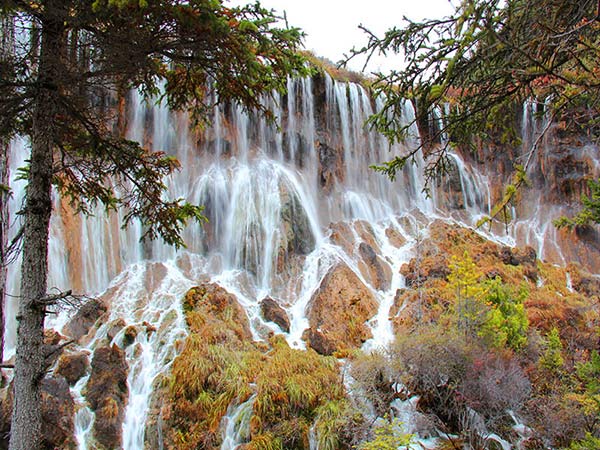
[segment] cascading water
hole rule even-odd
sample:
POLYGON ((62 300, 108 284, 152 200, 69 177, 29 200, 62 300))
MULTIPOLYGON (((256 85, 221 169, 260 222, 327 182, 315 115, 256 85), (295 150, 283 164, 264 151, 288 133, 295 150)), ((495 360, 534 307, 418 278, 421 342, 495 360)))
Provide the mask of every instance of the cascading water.
MULTIPOLYGON (((56 198, 50 240, 50 286, 98 295, 110 287, 105 296, 110 302, 109 317, 85 346, 90 353, 107 338, 108 325, 120 319, 136 330, 135 340, 125 350, 129 369, 127 406, 123 428, 123 448, 144 449, 145 424, 156 379, 167 371, 176 353, 176 342, 187 334, 180 300, 186 291, 200 280, 210 279, 236 295, 247 314, 256 340, 282 329, 261 317, 259 302, 267 296, 277 299, 290 318, 290 330, 285 335, 291 346, 304 348, 303 333, 308 326, 307 306, 329 269, 341 262, 348 266, 374 294, 380 309, 371 320, 372 337, 363 345, 366 350, 384 347, 394 339, 389 317, 396 291, 405 285, 398 268, 414 256, 421 234, 433 218, 450 218, 472 225, 492 208, 489 178, 455 154, 450 155, 456 166, 462 207, 459 214, 449 210, 444 200, 445 190, 434 185, 430 199, 423 192, 422 159, 407 165, 394 183, 367 168, 403 152, 419 138, 415 127, 407 144, 389 146, 380 135, 365 128, 365 121, 379 106, 360 85, 336 82, 324 74, 320 79, 289 80, 287 96, 268 100, 283 130, 230 104, 213 109, 212 126, 200 133, 189 129, 186 116, 144 101, 137 93, 130 94, 128 137, 177 156, 183 169, 167 181, 171 194, 205 206, 208 224, 189 226, 183 234, 189 249, 178 253, 159 242, 140 244, 141 228, 136 225, 121 231, 117 214, 107 217, 101 211, 89 218, 76 217, 56 198), (377 286, 363 271, 359 250, 362 223, 368 223, 376 256, 391 269, 390 284, 377 286), (330 224, 350 223, 350 243, 346 248, 333 239, 330 224), (392 236, 402 237, 403 244, 392 243, 392 236)), ((532 244, 540 251, 554 243, 551 233, 534 215, 520 218, 510 230, 510 240, 532 244)), ((72 389, 79 408, 76 418, 76 438, 80 449, 91 448, 93 413, 85 405, 85 377, 72 389)), ((11 146, 12 199, 10 212, 14 218, 23 197, 23 183, 15 180, 16 168, 25 164, 27 141, 15 140, 11 146)), ((224 448, 236 448, 249 401, 231 409, 224 421, 224 448)), ((14 349, 14 300, 7 302, 7 355, 14 349)), ((18 296, 18 262, 9 267, 9 292, 18 296)), ((415 116, 409 103, 404 104, 406 120, 415 116)), ((123 346, 123 331, 111 340, 123 346)), ((64 314, 56 323, 58 328, 67 319, 64 314)), ((527 128, 528 140, 537 131, 527 128)))

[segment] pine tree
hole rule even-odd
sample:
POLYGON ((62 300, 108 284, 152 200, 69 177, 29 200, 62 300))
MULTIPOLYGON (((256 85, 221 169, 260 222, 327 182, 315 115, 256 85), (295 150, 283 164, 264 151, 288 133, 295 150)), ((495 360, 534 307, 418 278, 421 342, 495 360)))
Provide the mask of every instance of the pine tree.
POLYGON ((86 212, 92 204, 103 204, 108 209, 125 208, 125 224, 137 219, 145 226, 145 238, 162 237, 167 243, 182 246, 181 231, 188 219, 201 219, 201 208, 178 199, 167 200, 163 178, 178 169, 178 161, 159 152, 153 152, 114 133, 111 100, 131 89, 138 89, 149 95, 162 94, 171 108, 188 110, 195 121, 202 121, 211 106, 205 94, 208 88, 215 89, 220 101, 238 101, 246 108, 257 109, 271 117, 261 102, 264 94, 285 89, 286 76, 305 72, 304 59, 295 52, 302 35, 297 29, 277 28, 274 15, 257 4, 241 8, 227 8, 218 0, 35 0, 26 2, 6 0, 1 3, 1 18, 16 17, 15 22, 29 29, 30 43, 2 57, 0 69, 0 141, 5 142, 17 133, 29 136, 31 145, 27 174, 26 200, 22 213, 22 273, 14 380, 14 404, 11 429, 10 450, 38 450, 41 445, 40 384, 45 374, 47 350, 43 342, 44 319, 48 308, 64 297, 47 295, 47 274, 49 221, 52 213, 51 190, 53 182, 63 196, 67 196, 77 211, 86 212), (166 83, 165 92, 158 91, 163 79, 166 83))
POLYGON ((554 326, 546 336, 546 347, 544 353, 540 356, 539 363, 540 367, 552 372, 557 372, 561 370, 564 364, 564 360, 562 356, 563 345, 557 328, 554 326))

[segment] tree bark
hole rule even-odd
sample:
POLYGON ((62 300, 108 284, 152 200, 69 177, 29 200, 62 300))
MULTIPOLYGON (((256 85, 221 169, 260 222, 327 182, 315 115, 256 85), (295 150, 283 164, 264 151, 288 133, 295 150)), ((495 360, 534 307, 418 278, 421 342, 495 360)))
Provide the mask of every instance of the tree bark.
POLYGON ((46 296, 47 286, 49 226, 52 208, 51 193, 53 150, 58 132, 60 107, 59 103, 61 59, 65 46, 64 22, 60 0, 45 1, 42 23, 40 59, 38 78, 38 90, 33 116, 30 166, 24 211, 24 222, 21 294, 18 317, 17 341, 14 382, 14 399, 9 450, 37 450, 41 448, 41 383, 45 374, 43 333, 44 329, 45 307, 40 300, 46 296))
MULTIPOLYGON (((0 139, 0 249, 0 363, 3 363, 4 337, 5 326, 4 323, 4 315, 6 296, 7 268, 8 263, 7 258, 9 218, 9 211, 8 207, 9 201, 9 140, 7 136, 2 136, 0 139)), ((4 58, 11 54, 14 50, 13 27, 13 18, 9 16, 2 19, 0 26, 0 33, 2 37, 0 44, 0 57, 4 58)))
POLYGON ((8 207, 9 199, 9 193, 7 189, 9 185, 8 169, 9 165, 9 143, 7 139, 5 140, 0 138, 0 184, 2 188, 0 191, 0 363, 3 363, 4 337, 4 316, 6 291, 7 273, 7 267, 8 263, 7 258, 9 213, 8 207))

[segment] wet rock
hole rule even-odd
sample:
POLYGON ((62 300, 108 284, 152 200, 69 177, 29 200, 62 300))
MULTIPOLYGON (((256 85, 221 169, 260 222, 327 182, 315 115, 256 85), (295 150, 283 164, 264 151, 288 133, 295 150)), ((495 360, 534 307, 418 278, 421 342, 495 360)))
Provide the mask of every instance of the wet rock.
POLYGON ((596 296, 600 296, 600 278, 583 270, 578 265, 571 264, 567 269, 571 276, 571 281, 573 289, 589 297, 596 296))
MULTIPOLYGON (((42 416, 42 450, 53 450, 57 449, 72 450, 78 448, 74 439, 74 419, 75 405, 66 380, 60 377, 46 377, 41 384, 42 416)), ((0 449, 7 449, 10 430, 13 401, 13 383, 0 391, 0 449)))
POLYGON ((110 343, 122 329, 126 326, 126 321, 122 318, 118 318, 110 323, 108 326, 107 333, 107 339, 108 339, 110 343))
POLYGON ((363 220, 356 220, 353 225, 356 232, 362 241, 366 243, 373 248, 373 249, 377 254, 381 254, 381 250, 377 242, 373 228, 371 224, 363 220))
POLYGON ((107 449, 120 448, 122 441, 122 426, 128 394, 127 377, 128 369, 124 352, 117 345, 100 347, 95 350, 91 366, 91 374, 85 390, 85 396, 96 416, 93 431, 94 437, 99 444, 107 449))
POLYGON ((68 383, 72 386, 87 373, 89 365, 88 352, 79 351, 81 352, 76 352, 62 355, 59 359, 57 367, 55 370, 55 374, 59 375, 64 377, 68 383))
POLYGON ((89 332, 92 327, 103 314, 107 312, 107 307, 100 299, 91 299, 79 308, 79 309, 73 318, 67 323, 63 329, 63 333, 78 341, 89 332))
POLYGON ((303 333, 302 337, 313 350, 322 355, 329 356, 333 355, 337 348, 336 343, 330 338, 317 329, 309 328, 303 333))
POLYGON ((290 329, 290 323, 289 318, 285 310, 273 299, 269 297, 265 297, 260 304, 262 314, 265 320, 273 322, 277 324, 284 332, 288 333, 290 329))
POLYGON ((126 327, 124 331, 123 338, 123 347, 125 348, 132 344, 135 340, 137 336, 138 332, 138 331, 135 326, 131 325, 127 327, 126 327))
POLYGON ((75 405, 70 393, 69 385, 65 379, 61 377, 43 379, 42 386, 42 428, 44 447, 48 449, 53 449, 57 448, 66 449, 76 447, 73 437, 74 431, 74 419, 75 405))
POLYGON ((391 284, 392 272, 391 268, 387 262, 386 262, 376 254, 374 249, 369 244, 362 242, 359 246, 359 253, 364 263, 364 268, 362 271, 371 282, 376 289, 383 291, 390 289, 391 284))
POLYGON ((308 317, 311 329, 317 330, 332 343, 336 350, 341 350, 360 346, 365 341, 373 335, 365 322, 377 313, 378 304, 370 290, 363 284, 355 273, 347 265, 339 264, 332 268, 324 278, 308 304, 308 317))
POLYGON ((432 279, 445 279, 451 273, 446 255, 439 253, 432 253, 421 257, 420 261, 418 258, 412 258, 408 264, 404 264, 400 270, 401 274, 405 277, 405 282, 408 287, 415 288, 422 286, 425 281, 432 279))
POLYGON ((562 229, 558 231, 557 242, 561 249, 561 254, 552 260, 556 261, 566 260, 579 263, 583 267, 589 272, 594 273, 600 273, 600 228, 597 226, 583 226, 577 227, 574 230, 562 229))
POLYGON ((164 416, 168 417, 172 406, 164 400, 168 398, 168 377, 164 374, 160 374, 155 380, 153 384, 152 395, 147 416, 146 425, 144 436, 144 449, 154 449, 165 448, 164 443, 164 436, 168 433, 165 429, 165 421, 164 416))
POLYGON ((283 236, 287 254, 296 254, 307 255, 315 248, 315 241, 307 214, 296 195, 283 187, 281 189, 281 200, 282 204, 281 209, 280 216, 283 229, 283 236))
POLYGON ((150 336, 155 332, 157 331, 157 328, 148 322, 146 321, 145 320, 142 324, 142 325, 145 329, 148 336, 150 336))
POLYGON ((395 229, 390 227, 391 228, 387 228, 386 227, 385 234, 388 239, 390 243, 390 244, 397 248, 401 247, 406 243, 406 239, 404 237, 399 231, 395 229))
POLYGON ((462 190, 462 184, 458 165, 454 158, 447 158, 446 171, 441 175, 437 177, 436 182, 438 188, 437 192, 442 196, 442 204, 446 205, 451 209, 462 209, 465 207, 464 202, 464 196, 462 190))
POLYGON ((343 156, 343 151, 331 147, 325 142, 321 140, 316 140, 316 147, 319 159, 319 182, 321 187, 325 193, 330 193, 335 185, 337 181, 343 181, 344 177, 343 156))
POLYGON ((216 342, 229 340, 233 333, 235 338, 240 341, 253 340, 247 315, 244 309, 239 303, 235 295, 228 292, 216 283, 204 283, 189 290, 184 298, 183 307, 186 314, 186 321, 191 331, 202 333, 207 324, 214 328, 215 334, 213 338, 216 342))
POLYGON ((352 255, 354 250, 354 238, 353 231, 347 223, 343 222, 338 222, 330 224, 330 238, 333 243, 343 248, 348 255, 352 255))

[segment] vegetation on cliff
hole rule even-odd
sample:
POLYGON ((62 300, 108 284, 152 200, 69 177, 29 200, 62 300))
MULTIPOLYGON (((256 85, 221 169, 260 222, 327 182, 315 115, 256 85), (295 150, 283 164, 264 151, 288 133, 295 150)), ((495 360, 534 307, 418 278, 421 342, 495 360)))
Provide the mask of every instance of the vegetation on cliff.
POLYGON ((246 315, 234 296, 214 284, 204 284, 188 291, 183 302, 190 333, 157 395, 168 448, 216 448, 221 445, 226 422, 236 408, 247 408, 238 426, 243 449, 307 449, 312 438, 322 449, 385 448, 410 445, 411 437, 406 428, 423 436, 442 432, 439 448, 456 448, 467 444, 475 448, 492 448, 497 435, 511 442, 523 439, 527 448, 591 448, 600 432, 597 422, 600 364, 597 350, 600 282, 575 264, 561 268, 539 261, 532 249, 514 249, 493 243, 472 230, 438 220, 430 225, 428 236, 417 243, 419 254, 402 268, 407 287, 398 291, 390 315, 397 338, 390 348, 365 354, 358 350, 345 352, 344 370, 337 359, 289 347, 282 336, 272 336, 267 343, 254 343, 246 315), (413 398, 416 403, 410 424, 402 425, 396 418, 398 402, 413 398), (345 384, 340 373, 347 374, 345 384))
POLYGON ((431 226, 428 237, 420 243, 420 255, 402 268, 407 280, 407 288, 398 291, 391 319, 395 323, 396 341, 389 350, 373 355, 357 355, 352 362, 352 372, 358 393, 368 397, 380 415, 388 413, 395 399, 418 396, 417 411, 423 415, 415 426, 424 435, 435 427, 458 437, 453 439, 481 448, 487 448, 489 436, 495 433, 510 440, 515 439, 515 417, 521 417, 528 426, 527 448, 586 446, 599 436, 596 375, 598 370, 597 348, 599 312, 597 306, 600 282, 576 265, 560 268, 537 260, 534 252, 503 247, 486 240, 474 231, 437 221, 431 226))

